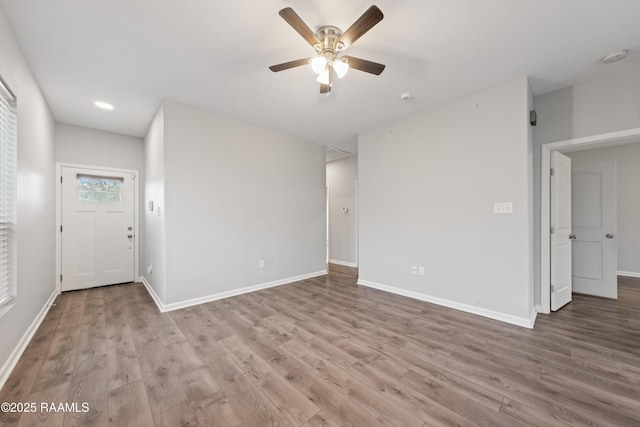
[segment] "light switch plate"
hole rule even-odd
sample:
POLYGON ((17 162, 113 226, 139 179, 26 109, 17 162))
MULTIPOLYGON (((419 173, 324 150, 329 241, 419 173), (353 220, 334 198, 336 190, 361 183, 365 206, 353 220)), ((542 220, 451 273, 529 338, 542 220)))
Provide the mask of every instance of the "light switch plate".
POLYGON ((495 202, 494 205, 494 214, 512 214, 513 212, 513 203, 511 202, 495 202))

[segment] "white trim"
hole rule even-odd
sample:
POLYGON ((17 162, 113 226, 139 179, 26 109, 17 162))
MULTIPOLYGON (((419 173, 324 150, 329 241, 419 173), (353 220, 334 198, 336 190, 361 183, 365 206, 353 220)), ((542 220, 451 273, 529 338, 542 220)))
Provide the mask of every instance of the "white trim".
POLYGON ((538 312, 537 306, 533 308, 532 309, 529 320, 529 325, 531 326, 524 326, 531 329, 534 327, 538 312))
POLYGON ((286 278, 270 282, 250 286, 191 299, 168 304, 164 304, 144 277, 140 277, 141 281, 145 286, 161 312, 166 312, 201 304, 217 300, 231 297, 291 283, 328 274, 326 269, 319 271, 303 275, 286 278))
POLYGON ((136 235, 134 242, 134 277, 138 277, 139 273, 140 237, 141 233, 140 226, 140 175, 138 170, 123 169, 100 166, 86 165, 60 162, 56 162, 56 225, 56 273, 54 278, 56 285, 56 290, 59 294, 61 290, 60 274, 61 276, 62 250, 61 234, 59 231, 62 224, 61 217, 61 212, 62 208, 61 201, 61 185, 62 168, 65 167, 96 170, 101 171, 121 173, 129 173, 134 175, 134 216, 136 235))
POLYGON ((617 275, 620 276, 636 278, 640 278, 640 273, 636 272, 622 271, 617 271, 617 275))
POLYGON ((359 180, 356 180, 355 183, 355 240, 354 244, 355 248, 355 260, 354 267, 356 267, 359 262, 359 180))
POLYGON ((328 185, 324 187, 326 192, 325 191, 326 204, 325 208, 326 222, 326 240, 325 257, 327 264, 330 259, 331 245, 331 241, 330 234, 331 230, 330 211, 330 189, 328 185))
POLYGON ((541 158, 540 217, 540 313, 550 313, 550 194, 550 160, 551 152, 558 150, 563 152, 619 145, 638 142, 640 135, 640 127, 621 131, 543 144, 541 148, 541 158))
POLYGON ((519 326, 527 328, 533 328, 537 314, 536 310, 532 308, 532 312, 528 318, 515 316, 458 302, 445 299, 411 291, 391 286, 381 284, 365 280, 358 279, 357 284, 395 294, 438 305, 481 316, 519 326))
POLYGON ((142 276, 138 278, 138 282, 142 282, 155 303, 160 312, 164 312, 165 310, 163 308, 164 306, 159 296, 158 296, 153 288, 144 276, 142 276))
POLYGON ((23 353, 47 314, 59 292, 54 291, 23 335, 16 346, 0 369, 0 389, 3 387, 14 369, 23 353))
POLYGON ((331 259, 330 258, 329 263, 330 263, 339 265, 349 267, 357 268, 357 264, 355 263, 337 260, 331 259))

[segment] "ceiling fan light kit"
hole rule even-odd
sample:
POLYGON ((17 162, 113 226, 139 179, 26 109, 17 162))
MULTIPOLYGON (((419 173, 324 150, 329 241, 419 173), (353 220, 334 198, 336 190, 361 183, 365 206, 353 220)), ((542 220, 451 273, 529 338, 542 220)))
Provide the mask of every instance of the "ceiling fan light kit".
POLYGON ((320 85, 320 93, 330 93, 332 85, 332 77, 334 73, 339 78, 343 78, 351 68, 376 75, 381 74, 384 69, 385 65, 362 59, 344 55, 338 55, 374 26, 383 19, 383 14, 377 6, 372 6, 343 33, 339 28, 333 26, 321 26, 315 33, 310 29, 291 7, 280 10, 279 15, 315 49, 317 56, 311 58, 291 61, 269 67, 273 72, 277 72, 305 65, 310 63, 312 69, 318 76, 316 80, 320 85))

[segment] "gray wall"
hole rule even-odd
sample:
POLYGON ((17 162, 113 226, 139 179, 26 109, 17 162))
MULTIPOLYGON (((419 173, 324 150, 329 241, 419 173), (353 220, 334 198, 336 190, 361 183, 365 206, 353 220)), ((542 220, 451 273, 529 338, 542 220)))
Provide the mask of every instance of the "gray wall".
POLYGON ((359 280, 388 286, 448 302, 455 306, 477 309, 482 314, 526 324, 533 312, 531 236, 532 208, 530 204, 531 158, 528 106, 530 100, 528 80, 523 78, 417 114, 361 134, 359 138, 359 280), (493 214, 493 202, 513 202, 514 213, 510 215, 493 214), (425 276, 413 275, 410 270, 411 265, 425 266, 425 276))
MULTIPOLYGON (((147 176, 152 179, 152 168, 158 183, 164 179, 164 228, 166 235, 165 277, 163 304, 172 304, 234 291, 241 288, 266 284, 294 277, 321 272, 326 269, 325 258, 325 151, 324 147, 259 127, 232 120, 166 100, 163 104, 164 133, 161 137, 154 128, 147 134, 147 148, 156 144, 147 154, 147 176), (265 268, 259 269, 259 260, 265 260, 265 268)), ((157 231, 147 227, 148 238, 155 239, 157 231)))
POLYGON ((358 156, 352 156, 327 163, 326 170, 327 185, 329 189, 329 247, 330 261, 352 266, 356 265, 356 230, 357 222, 356 199, 356 182, 358 178, 358 156), (347 208, 348 212, 343 212, 342 208, 347 208))
POLYGON ((33 76, 1 11, 0 12, 0 73, 18 97, 18 210, 17 243, 18 271, 17 296, 14 306, 0 318, 0 384, 9 373, 10 356, 55 289, 55 192, 54 121, 46 102, 33 76))
POLYGON ((56 128, 56 162, 68 163, 124 169, 139 170, 139 179, 137 183, 140 193, 140 228, 136 232, 136 237, 139 242, 139 249, 140 273, 144 272, 144 146, 144 142, 142 138, 97 130, 67 124, 57 123, 56 128))
POLYGON ((616 160, 617 186, 617 210, 618 226, 616 237, 618 248, 618 271, 630 273, 640 277, 640 147, 640 143, 566 153, 572 159, 574 167, 578 165, 583 161, 616 160))
POLYGON ((640 127, 640 69, 634 69, 609 76, 605 78, 589 81, 564 89, 535 97, 534 106, 538 115, 538 123, 534 130, 534 169, 535 233, 534 247, 535 261, 536 304, 540 304, 540 193, 541 145, 545 143, 601 134, 640 127))
POLYGON ((166 251, 165 246, 166 237, 165 214, 164 209, 165 205, 164 144, 164 110, 161 106, 154 117, 144 140, 145 148, 145 206, 144 210, 145 226, 145 256, 144 267, 141 272, 160 299, 164 302, 166 295, 166 251), (149 208, 149 202, 153 202, 153 212, 149 208), (147 269, 152 268, 151 274, 147 269))

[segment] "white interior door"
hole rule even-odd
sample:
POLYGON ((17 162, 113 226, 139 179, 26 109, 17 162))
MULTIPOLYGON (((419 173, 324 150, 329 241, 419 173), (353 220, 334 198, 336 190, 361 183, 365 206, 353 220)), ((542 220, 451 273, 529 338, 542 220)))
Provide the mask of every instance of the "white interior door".
POLYGON ((574 292, 612 298, 617 298, 617 243, 615 237, 617 228, 616 165, 614 160, 600 161, 578 160, 574 161, 572 175, 572 214, 573 232, 577 238, 573 243, 573 260, 572 271, 574 292))
POLYGON ((130 174, 68 167, 62 167, 61 212, 62 233, 61 238, 61 261, 62 283, 61 289, 65 291, 134 281, 134 261, 135 257, 134 242, 135 236, 134 223, 134 175, 130 174))
POLYGON ((572 298, 572 230, 571 197, 571 159, 556 151, 551 151, 551 163, 553 172, 551 178, 551 258, 551 310, 555 311, 570 302, 572 298))

